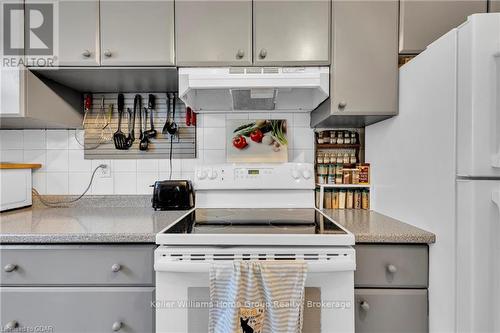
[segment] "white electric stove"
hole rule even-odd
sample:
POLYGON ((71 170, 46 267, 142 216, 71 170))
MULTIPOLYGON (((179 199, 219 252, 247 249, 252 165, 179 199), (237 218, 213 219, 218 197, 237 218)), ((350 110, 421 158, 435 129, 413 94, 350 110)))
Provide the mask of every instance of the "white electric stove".
POLYGON ((204 166, 196 170, 194 185, 196 192, 196 206, 177 221, 157 234, 156 241, 159 246, 155 252, 156 288, 156 332, 206 332, 208 325, 208 308, 202 305, 209 301, 208 286, 208 270, 216 260, 305 260, 308 264, 303 333, 354 332, 354 275, 355 265, 354 236, 314 207, 314 189, 313 164, 288 163, 283 164, 231 164, 204 166))

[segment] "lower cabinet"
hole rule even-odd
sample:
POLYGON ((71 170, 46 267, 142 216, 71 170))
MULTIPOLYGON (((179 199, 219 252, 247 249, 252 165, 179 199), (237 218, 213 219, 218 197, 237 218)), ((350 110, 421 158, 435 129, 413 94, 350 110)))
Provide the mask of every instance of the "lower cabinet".
POLYGON ((428 332, 428 271, 429 253, 427 244, 359 244, 355 246, 356 252, 357 269, 355 273, 355 327, 356 333, 362 332, 379 333, 417 333, 428 332))
POLYGON ((355 289, 355 296, 356 307, 355 312, 355 330, 357 333, 362 332, 381 333, 428 332, 428 293, 426 289, 355 289))
POLYGON ((1 304, 0 316, 3 328, 10 328, 14 332, 45 332, 86 333, 91 332, 95 333, 119 331, 128 332, 154 332, 154 310, 151 305, 154 298, 154 287, 148 287, 7 287, 2 289, 0 294, 1 304))
POLYGON ((92 244, 84 245, 0 245, 1 260, 3 269, 0 275, 0 332, 44 332, 89 333, 119 332, 138 333, 154 332, 155 318, 154 304, 155 296, 153 262, 154 245, 135 244, 123 245, 92 244))

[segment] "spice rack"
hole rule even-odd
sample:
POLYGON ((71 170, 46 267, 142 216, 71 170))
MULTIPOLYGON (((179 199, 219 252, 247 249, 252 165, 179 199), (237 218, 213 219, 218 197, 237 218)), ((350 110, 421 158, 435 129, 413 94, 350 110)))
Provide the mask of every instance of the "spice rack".
POLYGON ((316 206, 320 209, 328 208, 337 209, 369 209, 370 193, 371 188, 369 179, 370 165, 364 161, 364 129, 358 128, 332 128, 330 129, 317 129, 315 135, 315 148, 316 192, 316 206), (365 172, 364 179, 360 179, 361 168, 365 172), (361 205, 360 203, 361 198, 363 200, 361 205))
POLYGON ((319 187, 319 203, 318 207, 320 210, 324 209, 324 205, 325 197, 324 193, 325 188, 329 188, 358 189, 370 189, 372 185, 358 184, 316 184, 316 187, 319 187))

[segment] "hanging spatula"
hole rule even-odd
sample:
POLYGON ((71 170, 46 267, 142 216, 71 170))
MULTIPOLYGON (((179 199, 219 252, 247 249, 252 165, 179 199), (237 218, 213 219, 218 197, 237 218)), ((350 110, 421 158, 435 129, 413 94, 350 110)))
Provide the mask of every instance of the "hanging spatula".
POLYGON ((125 134, 121 131, 121 126, 122 118, 124 110, 124 95, 119 93, 118 98, 118 128, 116 132, 114 133, 113 138, 115 146, 115 148, 121 150, 125 150, 129 148, 127 144, 127 138, 125 134))

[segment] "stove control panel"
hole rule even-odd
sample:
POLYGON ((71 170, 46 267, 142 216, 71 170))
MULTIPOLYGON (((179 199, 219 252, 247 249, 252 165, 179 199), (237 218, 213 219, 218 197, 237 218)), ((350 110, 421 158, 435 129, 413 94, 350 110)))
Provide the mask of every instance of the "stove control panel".
POLYGON ((194 185, 196 189, 301 189, 314 189, 315 186, 314 179, 313 165, 306 163, 286 163, 282 164, 231 164, 211 165, 201 166, 196 169, 195 176, 194 185))

